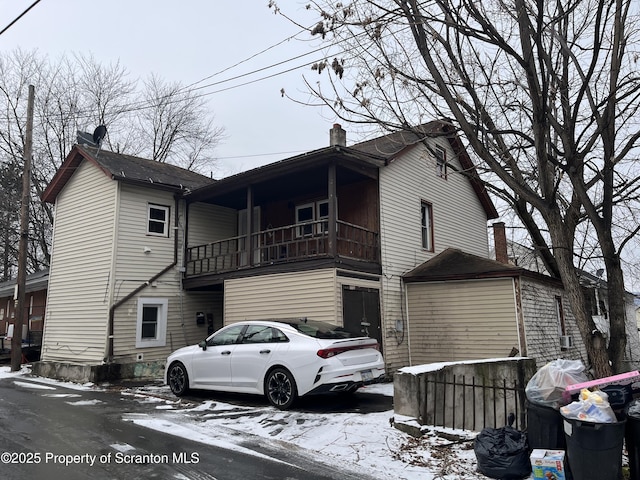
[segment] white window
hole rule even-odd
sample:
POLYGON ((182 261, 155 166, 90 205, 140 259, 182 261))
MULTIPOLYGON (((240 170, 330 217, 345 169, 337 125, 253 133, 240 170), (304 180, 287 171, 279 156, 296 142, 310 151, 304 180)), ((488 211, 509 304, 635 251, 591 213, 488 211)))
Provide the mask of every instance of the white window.
POLYGON ((433 244, 434 243, 433 222, 433 218, 432 205, 428 203, 423 201, 421 204, 421 220, 422 242, 422 248, 433 253, 434 249, 433 244))
POLYGON ((315 234, 320 235, 328 233, 329 228, 328 224, 329 212, 329 200, 318 201, 296 206, 296 224, 299 225, 296 230, 296 237, 311 236, 315 234), (316 226, 314 232, 314 224, 316 226))
POLYGON ((142 297, 138 299, 136 338, 136 348, 165 346, 166 342, 167 311, 168 307, 168 300, 161 298, 148 298, 142 297))
POLYGON ((299 237, 305 236, 309 236, 313 234, 313 229, 314 213, 315 205, 316 204, 312 203, 296 206, 296 224, 301 225, 296 228, 296 236, 299 237))
POLYGON ((328 233, 329 229, 328 227, 329 209, 329 200, 321 201, 316 203, 316 220, 326 220, 317 225, 317 234, 323 234, 328 233))
POLYGON ((446 179, 447 177, 447 171, 446 152, 443 148, 436 146, 434 149, 434 153, 436 161, 436 174, 440 177, 446 179))
POLYGON ((168 237, 169 227, 169 214, 170 210, 169 207, 151 204, 148 204, 148 211, 147 234, 150 235, 168 237))

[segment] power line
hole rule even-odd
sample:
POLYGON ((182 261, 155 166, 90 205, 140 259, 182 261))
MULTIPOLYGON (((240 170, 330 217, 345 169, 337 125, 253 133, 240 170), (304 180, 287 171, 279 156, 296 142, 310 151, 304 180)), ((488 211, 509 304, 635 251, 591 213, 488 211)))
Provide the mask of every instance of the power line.
POLYGON ((28 12, 37 4, 42 0, 37 0, 32 4, 24 11, 9 24, 1 31, 0 32, 0 36, 18 21, 28 12))

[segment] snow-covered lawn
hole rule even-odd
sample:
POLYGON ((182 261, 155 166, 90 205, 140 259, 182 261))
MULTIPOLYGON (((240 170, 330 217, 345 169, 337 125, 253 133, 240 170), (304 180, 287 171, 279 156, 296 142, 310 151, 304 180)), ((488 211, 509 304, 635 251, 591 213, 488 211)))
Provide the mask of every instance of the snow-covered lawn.
MULTIPOLYGON (((476 463, 473 447, 474 432, 449 432, 457 435, 443 437, 441 432, 429 431, 420 438, 415 438, 395 428, 392 423, 410 421, 394 416, 393 410, 374 413, 322 413, 292 410, 283 412, 264 404, 256 406, 240 406, 214 400, 215 394, 201 396, 202 400, 177 399, 167 387, 155 382, 145 386, 121 388, 120 394, 147 407, 140 412, 123 412, 123 419, 149 428, 187 438, 203 443, 229 448, 255 455, 264 455, 246 448, 247 439, 258 439, 262 445, 271 446, 275 449, 303 450, 315 460, 382 479, 461 480, 488 478, 476 472, 476 463)), ((0 367, 0 378, 15 377, 15 381, 31 380, 46 385, 57 385, 79 390, 101 390, 105 387, 88 384, 82 385, 39 378, 29 377, 30 369, 25 367, 21 372, 11 373, 8 367, 0 367)), ((393 384, 380 384, 366 387, 356 395, 380 395, 393 396, 393 384)), ((70 405, 92 405, 93 403, 74 398, 70 405)))

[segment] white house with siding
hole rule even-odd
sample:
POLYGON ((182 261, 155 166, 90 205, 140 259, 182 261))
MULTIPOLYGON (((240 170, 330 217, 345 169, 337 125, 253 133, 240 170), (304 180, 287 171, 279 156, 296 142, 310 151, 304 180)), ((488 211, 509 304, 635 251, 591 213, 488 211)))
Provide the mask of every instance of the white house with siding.
POLYGON ((193 309, 206 307, 210 299, 196 293, 184 292, 181 288, 181 249, 185 219, 182 193, 213 182, 209 178, 169 165, 83 146, 75 146, 43 194, 43 200, 55 204, 54 230, 41 361, 35 368, 36 373, 73 378, 100 379, 127 364, 139 369, 163 360, 170 349, 184 344, 184 339, 194 336, 195 326, 181 321, 184 315, 196 316, 193 309), (87 367, 78 373, 71 366, 87 367))
POLYGON ((59 377, 72 366, 87 378, 142 375, 161 365, 172 349, 197 342, 219 326, 247 319, 302 317, 328 321, 379 339, 389 372, 409 364, 413 337, 407 315, 404 275, 450 247, 485 258, 489 256, 487 221, 498 216, 451 124, 435 121, 408 132, 399 132, 347 147, 345 131, 337 124, 331 129, 329 146, 216 181, 166 165, 76 145, 45 192, 42 200, 55 203, 56 216, 44 342, 40 372, 59 377))

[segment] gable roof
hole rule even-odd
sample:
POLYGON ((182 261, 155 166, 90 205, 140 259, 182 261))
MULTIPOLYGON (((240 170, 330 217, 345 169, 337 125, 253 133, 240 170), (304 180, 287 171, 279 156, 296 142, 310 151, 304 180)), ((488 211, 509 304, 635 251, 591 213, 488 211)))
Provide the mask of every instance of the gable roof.
POLYGON ((379 169, 387 165, 402 153, 418 145, 429 138, 445 137, 458 157, 462 168, 489 219, 493 219, 499 216, 480 178, 474 165, 451 124, 443 121, 433 121, 408 131, 399 131, 350 146, 335 145, 311 151, 225 178, 189 194, 189 202, 201 201, 212 193, 221 194, 260 182, 264 182, 295 172, 300 172, 332 162, 362 171, 379 169))
POLYGON ((431 138, 445 137, 459 160, 464 174, 469 180, 471 185, 486 213, 488 219, 494 219, 499 217, 497 211, 484 186, 472 161, 462 143, 460 137, 456 134, 454 126, 448 122, 436 120, 418 126, 408 130, 402 130, 367 141, 352 145, 352 149, 386 158, 388 162, 407 150, 431 138))
POLYGON ((42 200, 53 204, 57 196, 83 161, 87 161, 97 167, 109 178, 126 183, 141 185, 154 188, 184 192, 196 189, 216 181, 200 174, 167 163, 163 163, 138 157, 116 153, 84 145, 75 145, 42 194, 42 200))

